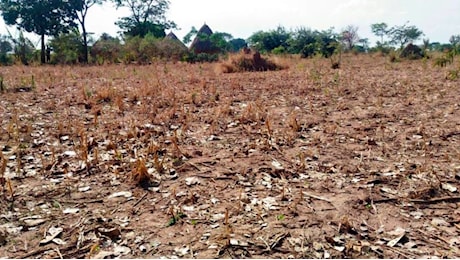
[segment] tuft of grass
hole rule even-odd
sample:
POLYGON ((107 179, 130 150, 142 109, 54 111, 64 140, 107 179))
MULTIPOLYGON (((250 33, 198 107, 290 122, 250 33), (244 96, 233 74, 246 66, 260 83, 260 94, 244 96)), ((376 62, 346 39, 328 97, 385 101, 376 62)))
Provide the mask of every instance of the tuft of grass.
POLYGON ((131 173, 131 177, 132 179, 135 183, 143 188, 148 188, 150 185, 151 177, 149 173, 148 172, 147 168, 143 159, 139 158, 136 163, 135 167, 131 173))
POLYGON ((171 216, 171 217, 168 222, 166 226, 169 227, 175 225, 179 220, 187 217, 187 215, 182 212, 177 211, 175 214, 174 211, 172 208, 170 208, 169 213, 171 216))

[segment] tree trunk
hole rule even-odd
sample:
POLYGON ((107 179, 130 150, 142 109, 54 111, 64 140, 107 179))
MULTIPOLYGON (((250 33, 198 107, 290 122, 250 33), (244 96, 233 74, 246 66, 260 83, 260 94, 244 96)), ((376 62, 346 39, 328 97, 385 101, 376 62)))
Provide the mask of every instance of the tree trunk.
POLYGON ((83 61, 86 65, 88 62, 88 49, 87 34, 86 29, 83 22, 81 25, 82 25, 83 37, 83 45, 84 43, 83 49, 84 53, 83 60, 83 61))
POLYGON ((43 33, 41 36, 41 64, 45 64, 46 63, 45 48, 45 36, 43 33))

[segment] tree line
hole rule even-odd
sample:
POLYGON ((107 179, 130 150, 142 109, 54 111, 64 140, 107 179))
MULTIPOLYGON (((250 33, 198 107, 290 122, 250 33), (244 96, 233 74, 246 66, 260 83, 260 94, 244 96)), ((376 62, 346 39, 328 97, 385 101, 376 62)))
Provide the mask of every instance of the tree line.
MULTIPOLYGON (((182 42, 166 37, 166 30, 177 29, 177 25, 165 17, 170 4, 168 0, 3 0, 0 3, 0 12, 6 24, 16 26, 19 30, 19 35, 0 35, 0 64, 10 64, 17 61, 27 64, 35 60, 41 63, 58 63, 62 64, 91 62, 96 64, 123 62, 135 62, 146 63, 156 59, 165 59, 182 60, 191 62, 216 60, 219 54, 237 51, 244 47, 249 46, 263 53, 282 54, 300 54, 304 59, 318 55, 327 58, 342 52, 370 52, 377 51, 385 53, 402 49, 409 44, 419 40, 425 35, 418 27, 408 24, 390 26, 384 22, 371 25, 372 33, 380 39, 375 46, 370 47, 368 39, 359 37, 358 27, 350 25, 337 32, 332 28, 320 31, 304 27, 290 30, 280 26, 272 30, 255 32, 247 39, 235 38, 226 32, 216 32, 211 35, 202 35, 193 27, 183 40, 187 45, 193 37, 207 38, 219 53, 196 53, 188 49, 182 42), (119 37, 104 34, 94 41, 86 28, 86 19, 88 12, 93 6, 102 4, 108 1, 112 1, 117 8, 126 7, 130 10, 130 15, 119 19, 116 23, 121 30, 119 37), (40 36, 40 50, 36 51, 31 41, 24 36, 23 31, 35 33, 40 36)), ((448 43, 431 42, 427 39, 423 39, 422 52, 459 49, 460 35, 453 35, 448 43)))

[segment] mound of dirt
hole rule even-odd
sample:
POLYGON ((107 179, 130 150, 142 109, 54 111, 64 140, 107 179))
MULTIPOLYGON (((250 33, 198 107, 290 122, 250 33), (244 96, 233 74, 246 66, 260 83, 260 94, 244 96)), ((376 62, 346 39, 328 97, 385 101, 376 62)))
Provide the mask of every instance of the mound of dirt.
POLYGON ((422 49, 416 45, 414 45, 410 43, 405 47, 401 53, 400 57, 402 58, 413 59, 411 60, 419 59, 423 58, 425 55, 422 49))
POLYGON ((247 48, 244 48, 240 53, 230 56, 227 61, 223 62, 220 66, 221 71, 225 73, 245 72, 250 71, 270 71, 281 70, 286 68, 286 66, 281 65, 264 58, 261 56, 260 52, 256 51, 254 52, 247 48))

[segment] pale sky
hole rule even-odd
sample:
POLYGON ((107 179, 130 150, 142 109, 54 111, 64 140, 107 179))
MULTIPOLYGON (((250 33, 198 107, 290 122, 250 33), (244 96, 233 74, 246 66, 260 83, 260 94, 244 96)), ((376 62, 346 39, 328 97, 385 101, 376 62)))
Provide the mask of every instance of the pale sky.
MULTIPOLYGON (((170 7, 167 15, 168 19, 175 22, 181 30, 172 30, 181 40, 194 25, 198 30, 205 22, 214 31, 230 33, 233 37, 246 39, 255 32, 261 30, 265 31, 276 29, 279 24, 287 29, 294 29, 301 26, 313 29, 324 30, 334 27, 336 32, 349 25, 359 26, 358 34, 363 38, 369 38, 372 46, 377 38, 371 32, 370 25, 374 23, 385 22, 390 26, 402 25, 409 20, 409 25, 415 25, 424 32, 423 38, 429 38, 431 42, 448 42, 450 36, 460 34, 460 0, 322 0, 318 1, 304 0, 287 0, 279 1, 257 0, 170 0, 170 7)), ((110 1, 102 6, 96 6, 89 10, 87 21, 87 28, 89 32, 94 32, 97 39, 104 31, 115 37, 119 29, 114 23, 118 18, 129 14, 128 10, 122 9, 116 10, 110 1)), ((2 19, 0 19, 0 34, 6 34, 5 26, 2 19)), ((10 32, 14 32, 14 28, 10 28, 10 32)))

